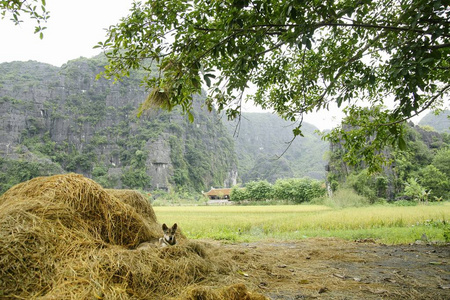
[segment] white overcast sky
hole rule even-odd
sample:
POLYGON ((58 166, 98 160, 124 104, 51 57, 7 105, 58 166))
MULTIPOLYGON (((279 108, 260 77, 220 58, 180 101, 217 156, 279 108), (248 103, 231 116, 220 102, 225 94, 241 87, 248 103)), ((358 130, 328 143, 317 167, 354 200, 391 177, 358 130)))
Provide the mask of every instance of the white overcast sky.
MULTIPOLYGON (((44 40, 40 39, 38 34, 34 34, 35 23, 25 15, 21 16, 24 22, 16 26, 7 16, 0 20, 0 35, 1 39, 0 54, 0 62, 23 61, 33 60, 50 64, 59 67, 70 60, 82 57, 91 57, 100 53, 100 49, 92 49, 98 42, 104 41, 106 34, 105 29, 112 25, 117 24, 121 18, 127 16, 134 0, 46 0, 47 8, 51 16, 46 24, 47 28, 44 32, 44 40)), ((343 114, 340 109, 335 108, 330 111, 324 111, 306 116, 304 121, 316 125, 320 130, 329 129, 339 124, 343 114)), ((246 111, 262 111, 252 107, 251 105, 247 105, 246 111)))
POLYGON ((44 32, 44 40, 40 39, 38 34, 34 34, 35 22, 22 13, 23 23, 17 26, 7 17, 0 19, 0 35, 1 39, 0 54, 0 62, 23 61, 34 60, 60 66, 69 60, 84 57, 91 57, 100 53, 100 49, 92 49, 97 43, 104 40, 106 35, 105 29, 111 25, 117 24, 121 17, 128 15, 133 1, 129 0, 46 0, 46 7, 50 14, 50 18, 46 24, 47 28, 44 32))

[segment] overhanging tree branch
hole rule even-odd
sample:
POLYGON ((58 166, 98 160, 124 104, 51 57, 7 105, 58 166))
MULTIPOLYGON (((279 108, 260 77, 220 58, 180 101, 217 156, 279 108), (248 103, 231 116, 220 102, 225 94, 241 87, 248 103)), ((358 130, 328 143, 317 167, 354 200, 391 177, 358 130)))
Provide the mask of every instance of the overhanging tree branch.
MULTIPOLYGON (((450 44, 448 28, 449 11, 444 1, 424 0, 419 1, 409 0, 346 1, 331 0, 326 3, 313 2, 260 0, 238 1, 218 1, 197 0, 193 6, 189 0, 161 1, 148 1, 138 7, 143 9, 125 19, 118 26, 109 28, 110 36, 108 47, 116 54, 123 51, 131 56, 142 49, 143 57, 149 53, 166 54, 155 46, 161 42, 151 35, 152 29, 162 35, 167 31, 176 28, 176 37, 169 46, 172 53, 162 62, 175 61, 178 65, 168 70, 163 70, 163 88, 174 82, 173 104, 182 106, 183 110, 191 108, 192 98, 191 94, 199 91, 202 82, 211 84, 209 76, 200 77, 201 68, 217 71, 226 82, 222 87, 209 89, 209 108, 216 104, 220 112, 225 110, 229 118, 237 117, 239 103, 234 103, 233 93, 247 87, 247 81, 255 82, 258 89, 254 97, 256 103, 265 108, 271 108, 283 118, 291 120, 300 119, 300 112, 307 112, 328 107, 330 100, 340 104, 343 98, 350 100, 369 96, 372 106, 381 106, 383 101, 381 95, 391 93, 394 98, 399 100, 398 109, 376 111, 368 109, 356 110, 358 123, 371 130, 360 130, 353 133, 347 142, 352 143, 356 135, 360 141, 365 141, 364 133, 378 131, 379 122, 396 128, 383 128, 379 138, 387 138, 390 130, 398 130, 396 124, 404 121, 432 106, 441 103, 437 99, 450 91, 445 76, 449 66, 446 57, 450 44), (304 45, 307 50, 306 58, 302 64, 301 50, 304 45), (447 85, 437 93, 436 85, 447 85), (325 99, 329 95, 336 95, 336 99, 325 99), (150 20, 151 25, 138 26, 150 20), (370 58, 370 63, 363 59, 367 54, 370 58)), ((118 70, 119 77, 132 67, 142 63, 134 58, 110 58, 110 74, 118 70)), ((144 84, 147 88, 154 86, 156 81, 147 75, 144 84)), ((368 149, 368 157, 375 157, 377 149, 368 149)), ((349 121, 356 117, 348 112, 349 121)), ((356 147, 365 147, 363 142, 356 147)))
MULTIPOLYGON (((243 32, 259 32, 253 28, 268 27, 275 28, 279 28, 280 31, 268 32, 268 34, 281 34, 287 32, 287 29, 282 29, 285 28, 302 27, 306 30, 311 29, 316 29, 322 27, 353 27, 357 28, 378 29, 392 31, 398 31, 413 32, 421 34, 432 34, 435 32, 431 30, 423 30, 411 27, 403 27, 388 25, 366 24, 361 23, 325 22, 319 22, 321 23, 301 24, 259 24, 251 25, 247 27, 239 28, 235 28, 227 30, 220 29, 214 28, 209 28, 196 26, 195 29, 198 30, 210 32, 220 31, 243 32)), ((450 34, 442 33, 442 37, 450 37, 450 34)))
POLYGON ((417 111, 412 115, 404 118, 403 119, 387 123, 381 124, 378 125, 380 126, 391 126, 397 124, 402 123, 422 113, 426 110, 440 97, 444 94, 446 90, 450 89, 450 84, 445 85, 440 91, 429 100, 421 110, 417 111))

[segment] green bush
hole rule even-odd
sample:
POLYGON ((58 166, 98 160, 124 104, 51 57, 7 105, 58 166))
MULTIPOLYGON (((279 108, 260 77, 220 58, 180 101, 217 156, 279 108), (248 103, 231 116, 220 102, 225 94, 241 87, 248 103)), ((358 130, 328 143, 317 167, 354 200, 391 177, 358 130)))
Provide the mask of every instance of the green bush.
POLYGON ((429 194, 429 200, 440 199, 448 199, 450 191, 450 182, 447 176, 437 168, 433 165, 429 165, 418 172, 419 176, 421 185, 426 189, 429 194))
POLYGON ((434 166, 438 169, 449 178, 450 178, 450 148, 443 148, 438 151, 437 152, 435 156, 433 157, 432 164, 434 166))
POLYGON ((417 180, 418 179, 413 178, 409 178, 407 183, 405 185, 404 195, 411 197, 416 201, 420 202, 421 201, 428 200, 427 197, 427 192, 425 188, 421 186, 417 180))
POLYGON ((259 201, 271 199, 273 194, 273 190, 272 186, 268 181, 264 180, 262 181, 252 181, 246 184, 246 191, 247 195, 250 200, 259 201))
POLYGON ((108 170, 106 166, 96 166, 93 168, 92 175, 94 178, 97 177, 103 176, 107 174, 108 170))
POLYGON ((147 188, 151 186, 151 177, 146 173, 144 169, 138 169, 128 168, 128 169, 124 171, 121 177, 121 180, 124 185, 129 188, 136 189, 141 189, 145 190, 147 188))
POLYGON ((324 196, 326 194, 326 190, 324 186, 318 181, 306 178, 300 179, 293 178, 291 179, 278 179, 273 187, 273 195, 275 199, 288 201, 292 201, 296 203, 300 203, 309 201, 315 198, 324 196))
POLYGON ((334 192, 332 197, 324 197, 313 199, 315 200, 310 203, 315 204, 319 204, 324 205, 335 208, 357 207, 368 206, 370 203, 369 199, 356 193, 353 189, 349 188, 344 188, 338 190, 334 192))
POLYGON ((230 195, 230 200, 233 201, 238 202, 243 201, 249 199, 246 189, 242 188, 237 185, 234 185, 232 189, 230 195))
POLYGON ((384 176, 371 174, 369 173, 368 169, 364 169, 364 170, 350 174, 347 179, 347 185, 351 187, 360 195, 365 197, 369 199, 371 203, 375 203, 380 197, 385 199, 388 183, 388 178, 384 176))
POLYGON ((0 157, 0 195, 7 191, 8 189, 17 184, 31 179, 40 176, 44 176, 53 175, 61 172, 61 167, 57 164, 51 163, 47 161, 38 162, 36 161, 14 160, 0 157))

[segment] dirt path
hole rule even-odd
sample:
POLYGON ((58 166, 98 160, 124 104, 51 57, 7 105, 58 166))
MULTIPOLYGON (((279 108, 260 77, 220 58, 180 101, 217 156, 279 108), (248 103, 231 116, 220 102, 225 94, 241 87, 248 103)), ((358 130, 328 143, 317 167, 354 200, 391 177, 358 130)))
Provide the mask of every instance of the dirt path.
POLYGON ((369 241, 359 242, 350 242, 334 239, 308 239, 303 241, 283 243, 274 243, 262 242, 246 244, 224 244, 219 247, 223 252, 227 252, 239 275, 228 280, 245 283, 250 289, 257 291, 273 299, 391 299, 450 299, 450 245, 435 246, 431 245, 412 245, 390 246, 376 244, 369 241))

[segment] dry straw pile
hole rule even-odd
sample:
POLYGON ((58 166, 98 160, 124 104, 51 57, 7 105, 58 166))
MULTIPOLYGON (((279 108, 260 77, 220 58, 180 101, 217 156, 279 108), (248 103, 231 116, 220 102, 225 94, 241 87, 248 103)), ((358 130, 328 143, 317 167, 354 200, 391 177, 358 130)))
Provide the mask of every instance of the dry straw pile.
POLYGON ((16 185, 0 197, 0 298, 5 299, 199 299, 266 299, 261 295, 249 292, 244 285, 233 282, 224 287, 208 287, 207 283, 214 283, 214 278, 227 277, 236 270, 221 257, 216 256, 210 246, 189 241, 180 233, 178 237, 179 244, 173 247, 135 250, 137 244, 162 235, 162 230, 148 201, 136 191, 106 190, 93 181, 77 174, 67 174, 48 177, 41 177, 16 185))

